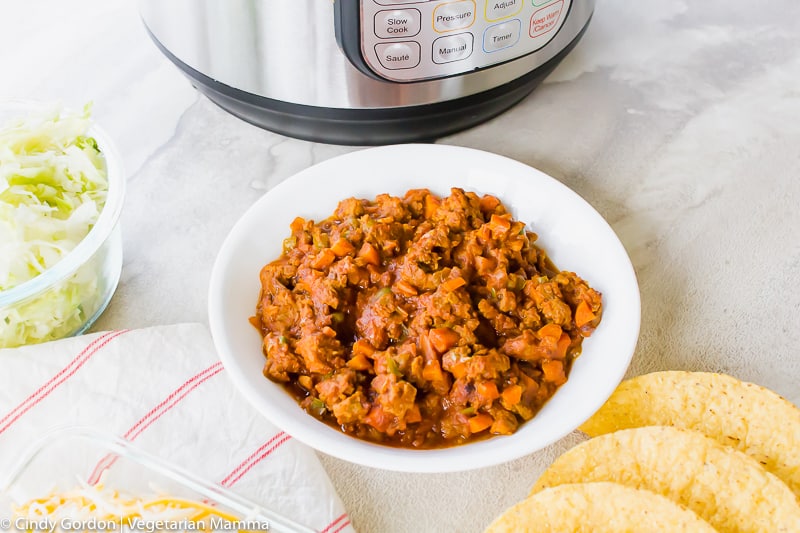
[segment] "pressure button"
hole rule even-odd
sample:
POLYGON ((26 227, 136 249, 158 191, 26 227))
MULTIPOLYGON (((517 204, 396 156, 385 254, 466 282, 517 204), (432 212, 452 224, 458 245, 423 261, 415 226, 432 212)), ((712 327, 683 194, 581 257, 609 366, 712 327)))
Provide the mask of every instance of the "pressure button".
POLYGON ((420 47, 419 43, 412 41, 400 42, 382 43, 375 45, 376 54, 382 66, 389 70, 396 70, 414 68, 420 63, 420 47))
POLYGON ((476 7, 474 0, 462 0, 442 4, 436 7, 433 14, 433 20, 434 30, 441 33, 470 27, 474 23, 476 7))
POLYGON ((421 26, 421 14, 419 10, 415 9, 380 10, 375 16, 375 33, 380 38, 390 38, 411 37, 416 35, 420 32, 421 26))

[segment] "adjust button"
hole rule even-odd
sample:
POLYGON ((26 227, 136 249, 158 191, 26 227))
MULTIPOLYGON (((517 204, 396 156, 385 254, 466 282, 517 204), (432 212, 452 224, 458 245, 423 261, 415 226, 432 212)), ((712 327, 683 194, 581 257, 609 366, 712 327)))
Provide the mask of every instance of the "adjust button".
POLYGON ((421 49, 419 43, 412 41, 402 42, 382 43, 375 45, 376 54, 382 66, 387 69, 392 70, 408 69, 416 67, 420 61, 420 53, 421 49))
POLYGON ((489 21, 495 21, 518 14, 522 10, 523 4, 523 0, 488 0, 486 5, 485 18, 489 21))
POLYGON ((517 19, 505 22, 488 27, 484 33, 483 44, 484 51, 488 53, 495 52, 513 46, 519 41, 521 30, 521 21, 517 19))
POLYGON ((433 61, 438 64, 448 63, 465 59, 471 55, 473 50, 474 38, 471 32, 437 38, 433 43, 433 61))
POLYGON ((411 37, 416 35, 420 32, 421 26, 421 14, 419 10, 415 9, 380 10, 375 16, 375 34, 381 38, 411 37))
POLYGON ((433 18, 434 30, 440 33, 466 28, 472 25, 475 20, 475 13, 476 9, 474 0, 463 0, 442 4, 436 7, 433 14, 433 18))

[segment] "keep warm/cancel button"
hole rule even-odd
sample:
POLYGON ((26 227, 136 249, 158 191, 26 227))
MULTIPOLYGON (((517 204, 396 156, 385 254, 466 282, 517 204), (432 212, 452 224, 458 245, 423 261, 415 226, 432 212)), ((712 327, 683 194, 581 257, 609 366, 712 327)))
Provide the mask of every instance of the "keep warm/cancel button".
POLYGON ((416 67, 420 61, 420 46, 418 42, 409 41, 403 42, 383 43, 375 45, 376 54, 382 66, 387 69, 392 70, 407 69, 416 67))
POLYGON ((559 1, 536 11, 531 18, 529 35, 533 38, 546 34, 555 28, 560 20, 564 5, 564 0, 559 1))

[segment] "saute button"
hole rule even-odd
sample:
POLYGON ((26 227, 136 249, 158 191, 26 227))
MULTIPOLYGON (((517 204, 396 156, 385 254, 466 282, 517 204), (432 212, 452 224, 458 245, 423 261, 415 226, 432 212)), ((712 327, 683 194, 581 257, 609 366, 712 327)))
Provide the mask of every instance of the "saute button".
POLYGON ((530 25, 530 37, 534 38, 549 32, 556 27, 560 19, 564 4, 564 0, 559 1, 538 10, 532 15, 530 25))
POLYGON ((474 36, 470 33, 464 33, 455 35, 442 37, 435 40, 433 44, 433 61, 438 64, 448 63, 465 59, 471 55, 473 48, 474 36))
POLYGON ((483 46, 484 51, 488 53, 495 52, 515 45, 519 41, 521 30, 521 21, 517 19, 488 27, 484 33, 483 46))
POLYGON ((403 42, 383 43, 375 45, 376 53, 381 64, 385 68, 391 70, 407 69, 415 67, 420 63, 420 44, 409 40, 409 42, 403 42))
POLYGON ((486 5, 485 18, 489 21, 495 21, 515 15, 521 11, 523 6, 523 0, 489 0, 486 5))
POLYGON ((378 37, 383 38, 410 37, 417 35, 421 28, 421 14, 419 10, 415 9, 380 10, 375 16, 375 32, 378 37))
POLYGON ((434 29, 438 32, 446 32, 469 27, 474 23, 475 17, 475 2, 472 0, 463 0, 442 4, 436 7, 433 14, 434 29))

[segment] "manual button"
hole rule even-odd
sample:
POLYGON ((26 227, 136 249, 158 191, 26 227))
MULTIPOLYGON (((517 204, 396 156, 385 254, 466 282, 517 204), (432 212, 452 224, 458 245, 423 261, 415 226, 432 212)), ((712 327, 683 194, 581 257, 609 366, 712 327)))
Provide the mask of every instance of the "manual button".
POLYGON ((382 66, 389 70, 407 69, 416 67, 420 61, 420 53, 421 49, 419 43, 412 41, 402 42, 382 43, 375 45, 376 54, 382 66))
POLYGON ((437 38, 433 44, 433 61, 438 64, 447 63, 462 60, 467 58, 472 54, 474 38, 471 32, 437 38))
POLYGON ((375 33, 378 38, 386 38, 411 37, 419 34, 421 27, 421 14, 419 10, 415 9, 380 10, 375 16, 375 33))

